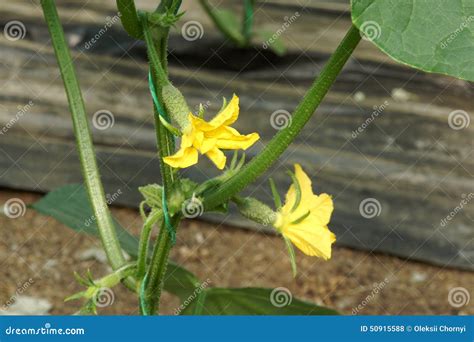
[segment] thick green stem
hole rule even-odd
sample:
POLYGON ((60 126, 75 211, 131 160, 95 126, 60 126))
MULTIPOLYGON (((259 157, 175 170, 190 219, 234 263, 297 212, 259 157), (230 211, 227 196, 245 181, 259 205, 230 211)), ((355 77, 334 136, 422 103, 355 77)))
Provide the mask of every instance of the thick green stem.
MULTIPOLYGON (((169 259, 169 255, 172 245, 169 233, 163 223, 158 235, 148 271, 148 276, 145 293, 146 312, 152 315, 158 312, 159 310, 160 299, 164 283, 164 277, 165 277, 169 259)), ((181 217, 177 217, 172 220, 173 227, 177 227, 181 217)))
POLYGON ((233 196, 242 190, 266 171, 286 149, 300 132, 304 126, 311 117, 327 93, 361 39, 358 29, 353 25, 329 60, 319 76, 315 81, 301 102, 295 110, 293 114, 291 124, 276 134, 263 150, 255 157, 238 173, 223 184, 216 191, 204 196, 203 202, 206 210, 210 210, 227 201, 233 196))
POLYGON ((77 149, 81 163, 82 171, 89 197, 99 229, 101 240, 110 263, 113 269, 117 269, 123 266, 126 262, 121 249, 116 233, 115 227, 108 209, 98 169, 91 135, 86 112, 78 81, 75 72, 72 60, 67 45, 56 8, 54 0, 42 0, 41 3, 50 34, 66 92, 72 117, 76 140, 77 149))
MULTIPOLYGON (((147 281, 145 289, 145 311, 149 314, 153 314, 157 312, 159 308, 160 299, 167 267, 168 263, 169 253, 172 246, 171 238, 166 228, 162 224, 154 249, 151 262, 147 272, 147 281)), ((160 163, 162 178, 162 185, 164 189, 164 195, 169 194, 171 185, 175 180, 175 175, 171 167, 164 163, 163 158, 170 155, 174 152, 174 140, 172 136, 161 123, 155 107, 155 120, 160 163)), ((147 49, 153 81, 155 82, 157 94, 159 101, 163 104, 162 93, 162 87, 169 83, 154 42, 148 24, 147 17, 141 16, 142 21, 143 31, 147 49)), ((173 229, 179 224, 179 217, 172 220, 173 229)))

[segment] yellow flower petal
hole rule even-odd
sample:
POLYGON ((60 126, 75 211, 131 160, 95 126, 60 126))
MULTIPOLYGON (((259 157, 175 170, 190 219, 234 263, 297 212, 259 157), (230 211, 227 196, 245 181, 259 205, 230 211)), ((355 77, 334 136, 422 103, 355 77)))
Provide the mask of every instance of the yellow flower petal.
POLYGON ((257 133, 253 133, 246 135, 241 135, 238 131, 233 128, 229 127, 221 127, 219 134, 214 134, 217 138, 217 147, 223 149, 227 149, 234 150, 241 149, 246 150, 256 142, 260 138, 257 133))
POLYGON ((183 168, 197 163, 199 153, 207 155, 219 169, 225 168, 226 159, 225 154, 219 149, 228 149, 232 150, 241 149, 246 149, 252 145, 259 139, 259 135, 255 133, 247 135, 242 135, 236 130, 228 126, 237 120, 239 113, 239 99, 235 94, 232 99, 228 104, 215 118, 208 122, 190 113, 188 116, 189 125, 183 130, 183 136, 180 148, 181 149, 172 156, 165 158, 165 162, 174 167, 183 168))
POLYGON ((185 168, 195 164, 198 162, 198 151, 193 147, 189 147, 185 148, 182 148, 173 155, 163 158, 164 162, 172 167, 177 168, 185 168))
POLYGON ((280 210, 274 224, 276 228, 298 248, 304 253, 308 255, 321 257, 327 260, 331 257, 331 246, 337 237, 329 230, 327 226, 334 208, 332 199, 328 194, 315 195, 312 190, 311 180, 304 172, 299 164, 295 164, 295 175, 301 190, 301 199, 296 209, 294 209, 296 198, 296 190, 293 183, 287 193, 285 204, 280 210))
MULTIPOLYGON (((311 181, 305 172, 304 172, 299 164, 295 164, 295 175, 298 182, 300 186, 301 192, 301 203, 308 204, 314 200, 314 196, 312 189, 312 185, 311 181)), ((285 204, 281 211, 289 214, 293 208, 296 200, 296 191, 295 186, 296 185, 292 184, 289 189, 286 195, 285 204)), ((300 212, 305 210, 303 209, 295 214, 300 217, 303 213, 300 212)))
POLYGON ((284 227, 281 232, 286 237, 300 250, 307 255, 320 257, 327 260, 331 257, 331 249, 332 243, 334 243, 336 239, 335 235, 329 230, 327 226, 316 226, 312 224, 312 220, 305 220, 304 223, 284 227))
POLYGON ((215 164, 217 168, 221 170, 225 167, 226 161, 226 157, 224 153, 220 150, 217 148, 215 148, 206 153, 206 156, 215 164))
POLYGON ((239 113, 239 98, 234 94, 232 99, 223 110, 210 121, 209 124, 215 127, 232 125, 230 124, 234 123, 238 119, 239 113))
POLYGON ((322 225, 324 226, 328 224, 330 220, 334 207, 332 199, 328 194, 323 193, 318 196, 315 195, 309 204, 311 216, 316 221, 318 225, 322 225))

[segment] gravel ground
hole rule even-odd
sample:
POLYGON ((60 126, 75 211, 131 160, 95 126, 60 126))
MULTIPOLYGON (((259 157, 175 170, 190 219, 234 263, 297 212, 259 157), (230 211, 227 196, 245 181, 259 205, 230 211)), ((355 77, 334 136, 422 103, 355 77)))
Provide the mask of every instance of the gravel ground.
MULTIPOLYGON (((178 241, 172 252, 172 258, 215 286, 243 287, 247 286, 276 287, 286 287, 295 296, 337 309, 344 314, 404 314, 444 314, 451 315, 474 314, 474 301, 468 297, 473 291, 474 273, 438 267, 381 254, 362 252, 336 246, 333 251, 333 258, 327 262, 298 253, 296 258, 300 273, 294 280, 283 241, 278 237, 245 230, 215 225, 197 221, 184 221, 179 229, 178 241), (450 290, 464 287, 464 297, 449 297, 450 290)), ((95 278, 105 275, 109 270, 97 239, 75 233, 53 219, 38 214, 28 208, 23 216, 13 219, 0 215, 1 238, 0 245, 0 310, 8 308, 9 312, 28 309, 30 313, 72 314, 80 307, 78 302, 64 303, 64 298, 82 289, 73 276, 74 270, 82 274, 90 268, 95 278)), ((137 314, 137 303, 135 298, 122 288, 116 288, 113 304, 101 310, 100 314, 137 314)), ((113 211, 126 227, 138 227, 140 223, 139 215, 135 210, 120 208, 113 211)), ((12 198, 20 198, 26 203, 32 203, 41 196, 35 194, 3 190, 0 194, 0 204, 12 198)), ((165 294, 162 303, 163 313, 172 314, 178 304, 177 299, 165 294)))

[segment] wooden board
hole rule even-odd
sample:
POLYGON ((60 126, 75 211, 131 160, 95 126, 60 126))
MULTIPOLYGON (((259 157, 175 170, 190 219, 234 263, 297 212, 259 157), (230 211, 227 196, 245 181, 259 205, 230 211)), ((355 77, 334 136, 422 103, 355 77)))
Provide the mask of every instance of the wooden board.
MULTIPOLYGON (((285 171, 300 162, 314 180, 315 190, 333 194, 336 210, 331 228, 337 233, 339 244, 371 251, 378 251, 449 266, 473 269, 474 247, 474 203, 469 203, 459 210, 454 209, 474 192, 473 124, 461 130, 452 130, 448 124, 448 115, 454 110, 465 110, 473 120, 472 85, 463 81, 414 71, 394 63, 364 40, 315 116, 274 168, 249 188, 246 192, 271 203, 267 179, 271 174, 283 195, 289 185, 285 171), (361 203, 372 197, 380 204, 380 215, 364 219, 359 209, 361 203), (443 226, 442 220, 456 210, 453 219, 443 226), (366 128, 357 134, 357 129, 366 124, 366 128), (374 106, 385 109, 374 113, 374 106)), ((200 102, 208 105, 210 114, 219 109, 222 97, 237 93, 241 100, 241 119, 235 126, 243 132, 258 130, 263 140, 249 151, 249 157, 254 156, 277 131, 271 124, 272 113, 281 110, 292 111, 349 26, 350 20, 345 2, 312 1, 303 9, 294 1, 276 0, 259 3, 256 26, 276 31, 288 16, 297 11, 302 14, 281 36, 289 48, 288 54, 280 58, 265 50, 256 41, 255 49, 237 50, 224 42, 194 1, 185 1, 186 15, 182 21, 197 20, 203 25, 204 37, 191 43, 182 38, 179 26, 170 39, 170 73, 173 81, 183 92, 194 110, 200 102)), ((114 126, 105 130, 93 130, 103 178, 109 193, 122 192, 115 204, 136 206, 140 200, 136 187, 159 180, 151 106, 146 80, 147 68, 144 45, 128 37, 117 23, 105 32, 91 48, 84 47, 115 14, 114 1, 88 2, 84 9, 80 1, 57 1, 74 57, 90 118, 99 110, 107 110, 114 114, 114 126)), ((20 20, 28 30, 24 40, 11 41, 0 35, 0 128, 9 127, 0 137, 0 186, 44 192, 64 184, 81 180, 68 107, 54 57, 38 3, 23 0, 3 4, 0 8, 0 27, 12 20, 20 20)), ((201 180, 216 174, 215 169, 203 158, 201 164, 185 172, 192 178, 201 180)), ((216 220, 244 227, 258 228, 232 212, 228 217, 218 216, 216 220)), ((139 8, 151 8, 155 1, 140 1, 139 8)))

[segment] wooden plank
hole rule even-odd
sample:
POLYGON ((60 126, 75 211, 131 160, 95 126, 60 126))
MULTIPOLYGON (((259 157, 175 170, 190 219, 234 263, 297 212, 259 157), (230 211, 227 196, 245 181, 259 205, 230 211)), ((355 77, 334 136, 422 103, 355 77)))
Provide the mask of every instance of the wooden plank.
MULTIPOLYGON (((441 222, 465 197, 474 192, 472 150, 473 125, 458 131, 449 128, 447 115, 454 110, 463 109, 473 121, 472 84, 444 77, 416 72, 390 62, 381 64, 388 59, 366 42, 349 63, 316 115, 274 169, 247 191, 266 201, 271 200, 266 179, 271 174, 283 194, 290 183, 283 171, 291 168, 294 162, 301 163, 315 181, 315 189, 333 194, 336 204, 333 226, 340 244, 368 250, 385 252, 444 265, 473 269, 473 205, 467 205, 444 227, 441 222), (359 204, 367 198, 375 198, 381 205, 380 215, 368 220, 360 215, 359 204), (374 115, 374 106, 385 108, 374 115), (356 133, 366 123, 366 128, 356 133)), ((349 19, 343 8, 322 9, 323 2, 313 2, 284 38, 291 42, 289 55, 279 58, 259 49, 240 50, 224 45, 201 12, 188 13, 190 19, 199 18, 205 27, 206 40, 187 42, 176 32, 171 39, 171 78, 188 98, 191 109, 205 102, 210 113, 217 111, 222 97, 237 93, 241 97, 242 117, 236 127, 244 132, 258 130, 263 140, 249 152, 250 157, 256 154, 277 131, 271 124, 271 114, 279 110, 292 111, 347 27, 349 19), (321 38, 315 42, 315 31, 321 38)), ((26 39, 13 42, 0 36, 0 128, 8 128, 0 137, 0 185, 26 190, 47 191, 62 184, 81 181, 66 100, 40 11, 33 11, 29 1, 17 1, 2 5, 0 23, 19 18, 29 29, 26 39)), ((159 180, 150 100, 146 81, 147 69, 144 46, 135 43, 116 25, 89 50, 83 47, 104 25, 105 17, 113 15, 113 1, 95 2, 85 9, 79 9, 75 1, 58 1, 70 43, 75 50, 74 57, 90 116, 103 109, 113 113, 115 124, 107 130, 94 130, 94 137, 106 187, 111 194, 119 188, 123 193, 115 203, 136 206, 140 199, 135 187, 159 180)), ((261 8, 269 18, 258 25, 276 25, 289 8, 283 1, 270 1, 261 8)), ((205 159, 198 166, 185 173, 199 181, 216 173, 205 159)), ((250 227, 249 223, 232 213, 225 220, 236 225, 250 227)))

